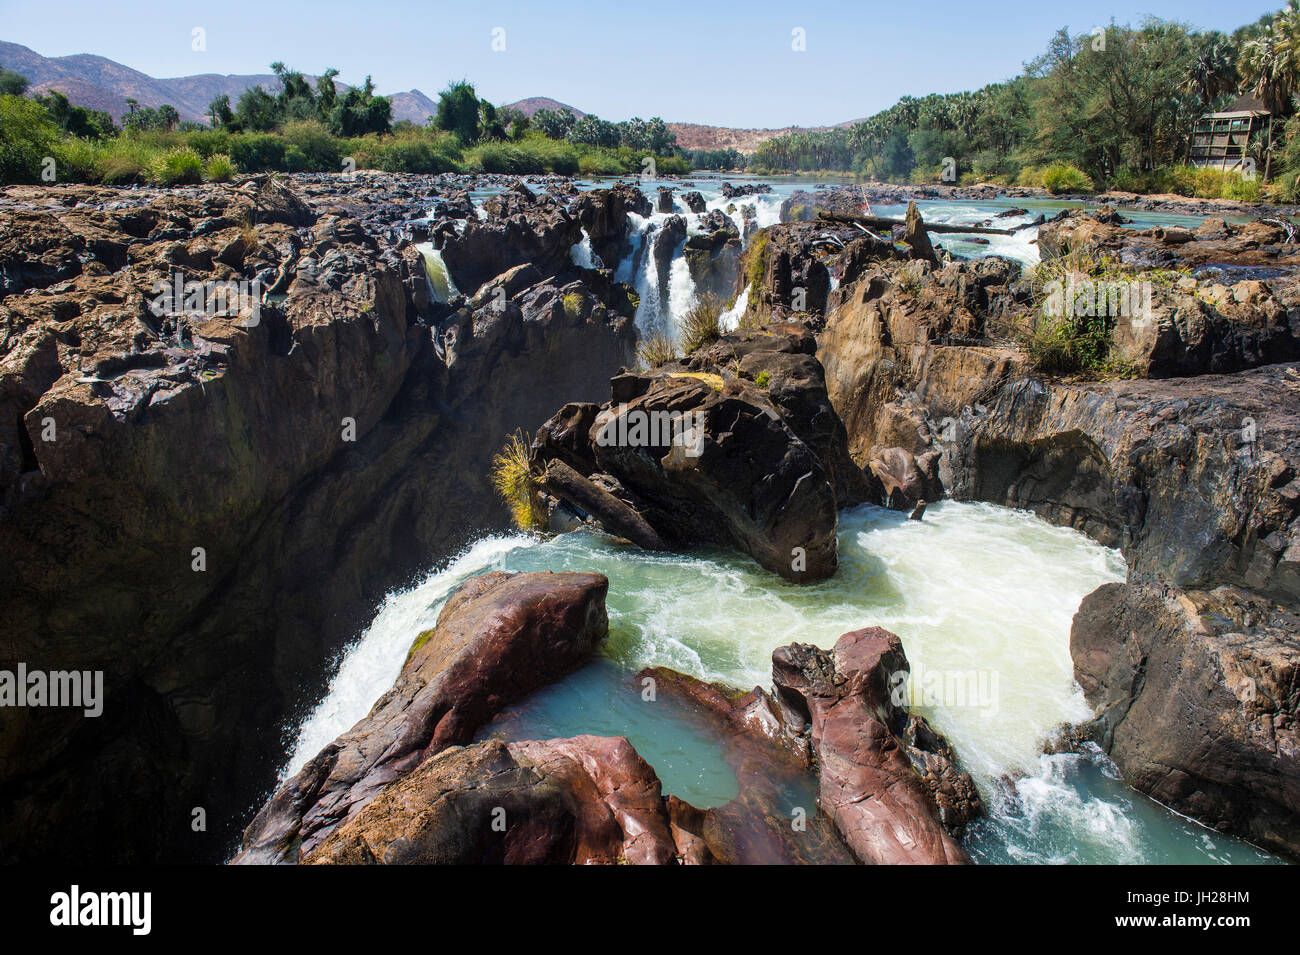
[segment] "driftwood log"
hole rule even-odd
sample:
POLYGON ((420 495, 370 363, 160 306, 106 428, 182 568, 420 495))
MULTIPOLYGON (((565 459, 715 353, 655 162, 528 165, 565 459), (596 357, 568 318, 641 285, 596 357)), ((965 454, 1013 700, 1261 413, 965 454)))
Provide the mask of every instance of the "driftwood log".
POLYGON ((540 482, 542 489, 568 502, 594 517, 611 533, 624 537, 641 547, 650 550, 668 550, 667 546, 655 531, 637 511, 563 462, 551 461, 540 482))
MULTIPOLYGON (((906 226, 906 220, 846 213, 824 211, 819 211, 819 218, 825 221, 860 224, 874 230, 891 230, 895 226, 906 226)), ((923 222, 924 230, 931 233, 1013 235, 1018 229, 1003 229, 987 227, 927 223, 923 222)))

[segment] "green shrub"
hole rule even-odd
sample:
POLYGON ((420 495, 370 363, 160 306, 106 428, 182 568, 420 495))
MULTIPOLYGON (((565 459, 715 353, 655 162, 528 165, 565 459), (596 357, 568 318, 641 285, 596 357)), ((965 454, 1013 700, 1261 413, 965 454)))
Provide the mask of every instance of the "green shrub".
POLYGON ((151 179, 162 185, 194 184, 202 180, 203 162, 197 153, 187 147, 172 149, 155 158, 150 169, 151 179))
POLYGON ((360 168, 375 168, 388 172, 435 173, 459 171, 459 151, 453 139, 445 135, 431 138, 424 136, 396 138, 383 142, 346 143, 352 150, 348 153, 360 168))
POLYGON ((134 138, 125 135, 119 137, 101 147, 99 161, 99 175, 102 182, 109 185, 125 185, 147 181, 156 152, 134 138))
POLYGON ((757 386, 761 388, 768 388, 771 381, 771 375, 769 371, 763 370, 755 377, 754 381, 757 386))
POLYGON ((67 136, 55 145, 55 156, 57 164, 57 177, 59 181, 78 182, 98 182, 102 177, 101 169, 102 151, 98 145, 87 140, 72 136, 67 136))
POLYGON ((339 141, 333 137, 324 125, 315 121, 298 121, 286 124, 280 132, 286 142, 286 164, 293 162, 299 165, 301 170, 319 172, 340 171, 339 141), (290 153, 296 146, 297 152, 294 159, 290 161, 290 153))
POLYGON ((215 155, 230 153, 232 135, 229 131, 222 129, 214 130, 198 130, 185 133, 185 143, 205 160, 215 155))
POLYGON ((25 97, 0 94, 0 183, 34 183, 39 181, 48 156, 56 159, 55 150, 59 137, 59 129, 50 121, 45 107, 25 97))
POLYGON ((1042 173, 1042 186, 1053 194, 1087 192, 1093 191, 1094 186, 1090 177, 1072 164, 1063 162, 1050 164, 1042 173))
POLYGON ((611 176, 623 174, 623 164, 615 157, 599 152, 590 152, 580 156, 578 162, 580 175, 589 176, 611 176))
POLYGON ((204 179, 213 182, 225 182, 230 180, 235 172, 233 164, 229 156, 225 154, 214 154, 209 157, 204 166, 204 179))
POLYGON ((467 168, 486 173, 521 174, 535 173, 545 171, 543 167, 513 145, 501 142, 480 143, 466 153, 467 168))
POLYGON ((287 144, 282 137, 268 133, 244 133, 231 138, 229 155, 240 171, 251 173, 280 170, 284 169, 287 144))

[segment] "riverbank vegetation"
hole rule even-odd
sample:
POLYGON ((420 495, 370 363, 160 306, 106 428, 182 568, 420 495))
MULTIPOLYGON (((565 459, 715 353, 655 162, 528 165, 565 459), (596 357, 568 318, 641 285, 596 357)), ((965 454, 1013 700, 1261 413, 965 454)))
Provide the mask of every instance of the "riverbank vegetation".
POLYGON ((359 169, 420 173, 443 172, 588 175, 642 174, 651 158, 658 172, 684 174, 691 170, 662 119, 607 123, 592 115, 555 128, 542 110, 531 120, 516 110, 500 109, 479 97, 467 81, 452 82, 441 95, 436 113, 425 126, 391 120, 391 101, 376 94, 369 77, 363 86, 340 90, 333 81, 338 71, 328 70, 312 84, 300 73, 279 63, 271 65, 281 84, 276 94, 253 86, 233 104, 224 95, 210 103, 207 125, 182 121, 172 106, 153 108, 131 103, 119 128, 108 114, 71 105, 61 92, 28 98, 26 78, 12 71, 0 70, 0 183, 84 182, 120 185, 135 183, 176 184, 229 179, 234 173, 281 172, 338 172, 359 169))
POLYGON ((1043 187, 1055 193, 1080 193, 1108 189, 1170 193, 1207 198, 1297 200, 1300 187, 1300 123, 1295 96, 1300 90, 1300 5, 1290 0, 1288 8, 1232 32, 1200 31, 1167 20, 1149 19, 1137 27, 1113 24, 1079 36, 1062 29, 1018 77, 973 91, 907 98, 851 127, 789 134, 763 143, 751 158, 750 170, 768 174, 814 170, 851 171, 861 178, 899 182, 968 184, 976 181, 1043 187), (1255 167, 1242 172, 1199 169, 1190 166, 1191 133, 1199 115, 1225 109, 1243 93, 1258 97, 1274 116, 1253 132, 1248 153, 1255 167))

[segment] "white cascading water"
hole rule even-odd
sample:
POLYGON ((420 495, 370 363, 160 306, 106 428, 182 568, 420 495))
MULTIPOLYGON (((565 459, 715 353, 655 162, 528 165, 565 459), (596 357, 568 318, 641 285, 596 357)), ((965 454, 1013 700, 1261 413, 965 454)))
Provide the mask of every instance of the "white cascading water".
POLYGON ((486 538, 475 543, 457 558, 409 588, 391 592, 385 597, 370 625, 344 653, 328 694, 303 721, 289 758, 281 774, 282 781, 297 772, 312 757, 366 714, 381 694, 395 683, 415 635, 434 626, 443 602, 462 580, 493 568, 520 543, 521 538, 486 538))
POLYGON ((415 248, 421 253, 430 290, 435 300, 441 303, 446 303, 460 293, 443 259, 441 251, 435 249, 430 242, 416 243, 415 248))
MULTIPOLYGON (((697 299, 697 290, 685 259, 683 245, 676 247, 669 269, 667 301, 662 303, 651 248, 655 233, 670 216, 679 215, 686 223, 688 236, 700 232, 703 214, 691 213, 679 196, 675 196, 673 213, 653 212, 647 217, 628 212, 632 250, 616 270, 615 279, 634 285, 640 300, 634 322, 643 338, 662 333, 673 341, 679 341, 682 319, 697 299)), ((740 234, 744 236, 745 224, 742 209, 749 207, 759 228, 779 223, 782 196, 763 194, 728 200, 719 194, 706 199, 706 211, 732 209, 728 214, 740 234)))
POLYGON ((325 698, 302 724, 284 772, 291 773, 359 718, 391 686, 416 635, 431 626, 449 593, 467 577, 492 570, 592 570, 608 575, 611 637, 603 652, 622 673, 657 664, 741 688, 770 684, 770 651, 795 640, 829 647, 841 633, 863 626, 881 625, 901 635, 913 672, 911 691, 921 712, 950 740, 990 806, 991 819, 977 825, 968 843, 977 857, 989 861, 1260 861, 1259 853, 1164 811, 1106 776, 1106 760, 1042 755, 1043 740, 1062 722, 1086 719, 1091 713, 1072 675, 1068 631, 1080 598, 1098 586, 1125 576, 1121 557, 1067 528, 1054 527, 1030 514, 989 505, 946 501, 931 506, 922 522, 880 508, 862 507, 841 512, 839 570, 832 580, 803 586, 780 580, 741 555, 721 553, 652 554, 618 545, 600 534, 582 531, 545 539, 524 535, 484 539, 418 585, 388 595, 370 626, 346 652, 325 698))
POLYGON ((732 331, 739 327, 740 321, 748 306, 750 288, 748 284, 735 301, 733 306, 723 312, 719 319, 720 327, 725 331, 732 331))
POLYGON ((570 250, 570 258, 573 263, 581 268, 596 269, 603 267, 599 257, 594 253, 589 233, 583 228, 581 241, 573 245, 570 250))

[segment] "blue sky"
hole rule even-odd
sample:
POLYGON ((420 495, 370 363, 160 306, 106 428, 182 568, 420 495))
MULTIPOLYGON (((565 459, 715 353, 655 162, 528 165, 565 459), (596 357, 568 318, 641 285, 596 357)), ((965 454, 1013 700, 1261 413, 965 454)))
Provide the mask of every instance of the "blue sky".
POLYGON ((869 115, 904 95, 971 89, 1015 75, 1061 25, 1079 33, 1111 21, 1136 23, 1149 14, 1179 20, 1203 29, 1233 29, 1283 5, 1284 0, 1140 0, 1061 5, 1034 0, 983 3, 918 0, 886 3, 812 0, 728 2, 661 0, 544 3, 461 2, 225 0, 201 3, 155 0, 0 0, 0 39, 21 43, 46 56, 94 52, 154 76, 265 72, 277 58, 309 74, 334 65, 344 81, 358 82, 370 71, 381 93, 417 88, 433 97, 452 78, 469 77, 481 95, 500 104, 528 96, 549 96, 611 120, 659 115, 667 120, 745 127, 828 124, 869 115), (198 26, 206 32, 206 51, 192 50, 192 30, 198 26), (792 30, 804 30, 806 51, 792 50, 792 30), (504 51, 492 50, 495 28, 504 30, 504 51))

